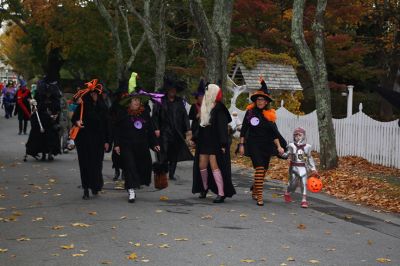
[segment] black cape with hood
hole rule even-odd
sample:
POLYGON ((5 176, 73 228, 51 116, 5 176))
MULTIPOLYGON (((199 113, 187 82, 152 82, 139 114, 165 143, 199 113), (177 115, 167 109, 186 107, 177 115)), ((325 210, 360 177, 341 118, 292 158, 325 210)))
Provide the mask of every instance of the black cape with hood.
MULTIPOLYGON (((209 137, 217 137, 217 141, 221 148, 226 148, 224 154, 220 148, 216 156, 218 165, 223 177, 224 187, 224 193, 226 197, 232 197, 236 192, 232 182, 231 175, 230 142, 228 131, 228 125, 231 121, 231 117, 227 108, 222 103, 218 103, 211 112, 210 125, 213 136, 209 137)), ((197 148, 196 150, 193 168, 193 178, 192 193, 199 193, 204 191, 202 180, 199 167, 199 153, 197 148)), ((218 194, 218 189, 213 176, 210 166, 208 166, 208 184, 209 188, 213 193, 218 194)), ((200 142, 208 140, 206 139, 202 139, 202 135, 200 132, 196 145, 200 142)), ((201 126, 200 131, 204 129, 201 126)))
POLYGON ((37 158, 39 153, 49 153, 53 155, 61 154, 61 146, 59 134, 60 129, 59 120, 61 105, 60 99, 62 95, 60 90, 56 83, 50 84, 44 81, 40 81, 38 84, 38 89, 35 96, 35 100, 37 101, 37 112, 40 118, 40 121, 44 129, 44 133, 40 131, 40 125, 36 113, 33 113, 31 117, 31 129, 28 140, 26 144, 26 154, 37 158), (54 114, 53 118, 50 116, 54 114))

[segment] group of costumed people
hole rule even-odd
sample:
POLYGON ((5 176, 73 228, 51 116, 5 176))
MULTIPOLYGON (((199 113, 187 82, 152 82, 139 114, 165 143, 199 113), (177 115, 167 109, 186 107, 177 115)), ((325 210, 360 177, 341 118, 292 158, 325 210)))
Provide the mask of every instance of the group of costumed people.
POLYGON ((61 109, 60 101, 62 94, 57 82, 50 82, 45 79, 38 82, 38 87, 33 98, 31 91, 27 88, 27 84, 25 80, 19 79, 19 87, 17 90, 11 82, 3 90, 3 103, 6 113, 6 118, 12 117, 12 113, 18 117, 18 134, 28 134, 28 122, 31 121, 31 128, 26 146, 26 150, 25 161, 28 155, 30 155, 37 159, 42 158, 40 159, 52 161, 55 155, 60 154, 60 139, 59 135, 60 129, 59 120, 59 116, 61 109))
POLYGON ((9 82, 1 91, 3 98, 2 106, 5 110, 5 115, 6 119, 11 118, 13 114, 18 117, 19 125, 19 129, 18 133, 19 135, 23 134, 27 134, 27 128, 29 119, 30 121, 31 112, 31 108, 30 101, 32 97, 30 90, 27 88, 27 84, 25 80, 19 79, 19 88, 17 89, 13 82, 9 82))
POLYGON ((61 153, 60 136, 61 129, 60 124, 61 102, 62 94, 57 81, 51 81, 45 78, 38 82, 34 95, 27 87, 27 83, 24 79, 19 79, 18 90, 16 84, 11 82, 4 88, 2 89, 3 99, 2 103, 6 112, 5 117, 10 119, 13 113, 18 117, 18 134, 28 134, 28 123, 30 120, 31 128, 26 146, 25 162, 29 155, 37 159, 53 161, 56 155, 61 153))
MULTIPOLYGON (((137 89, 133 91, 123 84, 109 111, 101 96, 104 88, 96 80, 86 83, 86 87, 73 96, 78 106, 72 117, 72 122, 77 133, 74 138, 78 156, 84 199, 90 199, 89 190, 96 196, 102 189, 104 184, 102 172, 104 153, 112 150, 113 166, 116 170, 115 180, 122 170, 129 203, 135 202, 138 188, 151 185, 152 170, 167 173, 170 180, 175 180, 177 162, 194 160, 192 193, 199 193, 199 198, 206 198, 209 190, 216 194, 213 203, 223 203, 225 199, 236 194, 231 177, 231 166, 230 149, 233 133, 230 129, 231 116, 223 101, 222 89, 217 84, 206 84, 202 80, 195 95, 196 101, 191 107, 188 115, 186 111, 184 99, 176 95, 185 89, 185 84, 175 79, 166 78, 162 90, 156 94, 137 89), (150 150, 155 152, 156 163, 153 163, 150 150), (189 145, 195 148, 194 157, 190 151, 189 145), (154 105, 150 109, 149 100, 154 105)), ((251 194, 258 206, 264 206, 263 195, 264 178, 268 169, 271 156, 278 156, 291 159, 290 181, 285 196, 286 203, 291 201, 291 194, 301 182, 303 196, 302 207, 307 207, 306 198, 306 177, 309 169, 316 174, 315 166, 311 156, 311 146, 305 144, 305 130, 297 129, 294 136, 295 144, 287 144, 281 135, 276 125, 276 112, 268 106, 273 101, 265 81, 260 79, 261 88, 252 94, 250 98, 253 103, 248 106, 242 125, 237 153, 250 157, 255 171, 251 194)))

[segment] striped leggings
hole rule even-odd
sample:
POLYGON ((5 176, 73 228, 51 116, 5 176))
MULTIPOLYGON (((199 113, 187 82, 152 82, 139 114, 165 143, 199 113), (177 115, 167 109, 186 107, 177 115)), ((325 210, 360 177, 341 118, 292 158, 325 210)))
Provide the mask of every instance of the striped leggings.
POLYGON ((252 193, 252 197, 258 201, 256 202, 262 202, 263 200, 263 189, 264 179, 266 171, 264 167, 256 167, 255 169, 254 178, 253 189, 252 193))

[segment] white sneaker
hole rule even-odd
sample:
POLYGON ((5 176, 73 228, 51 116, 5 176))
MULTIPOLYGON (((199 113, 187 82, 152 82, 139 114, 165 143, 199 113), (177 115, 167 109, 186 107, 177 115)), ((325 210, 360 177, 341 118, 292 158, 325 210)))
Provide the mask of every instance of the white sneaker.
POLYGON ((131 203, 135 202, 135 197, 136 197, 134 189, 128 189, 129 196, 128 198, 128 202, 131 203))
POLYGON ((68 150, 72 150, 76 147, 75 146, 74 140, 70 139, 67 141, 67 148, 68 150))

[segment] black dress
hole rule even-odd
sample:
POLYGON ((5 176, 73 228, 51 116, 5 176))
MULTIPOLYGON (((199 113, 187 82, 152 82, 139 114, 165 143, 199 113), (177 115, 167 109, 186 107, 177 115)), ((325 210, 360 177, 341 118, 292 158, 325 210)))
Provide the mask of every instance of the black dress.
MULTIPOLYGON (((231 121, 231 117, 228 110, 223 104, 218 102, 211 112, 210 125, 199 128, 199 136, 196 145, 197 149, 196 150, 193 168, 193 180, 192 193, 199 193, 204 191, 202 180, 199 167, 199 158, 200 154, 212 154, 216 155, 217 163, 222 174, 224 186, 224 195, 227 197, 232 197, 236 192, 231 179, 230 140, 229 142, 228 125, 231 121), (225 148, 225 153, 222 152, 222 148, 225 148)), ((218 194, 218 189, 213 176, 210 166, 208 166, 208 185, 210 190, 217 194, 218 194)))
POLYGON ((115 122, 114 129, 114 146, 120 146, 120 151, 122 164, 122 168, 124 172, 126 189, 139 188, 142 184, 147 186, 151 183, 152 161, 149 149, 155 147, 157 144, 157 140, 154 132, 154 128, 148 111, 147 109, 138 115, 131 115, 125 110, 121 110, 115 122))
MULTIPOLYGON (((75 141, 78 156, 80 171, 82 186, 83 189, 90 189, 95 192, 101 190, 104 184, 103 180, 102 171, 104 152, 104 147, 105 143, 110 143, 110 130, 109 119, 106 106, 100 98, 95 104, 89 95, 85 95, 83 98, 84 104, 84 109, 82 118, 84 127, 80 129, 75 141)), ((80 106, 78 106, 72 117, 72 123, 75 125, 80 118, 80 106)))
POLYGON ((263 114, 263 110, 254 107, 253 109, 247 111, 244 117, 240 137, 245 137, 245 154, 251 158, 252 162, 254 168, 259 167, 265 167, 265 169, 268 169, 271 155, 277 155, 276 146, 274 143, 274 139, 279 139, 283 147, 286 142, 281 136, 275 123, 266 119, 263 114))

